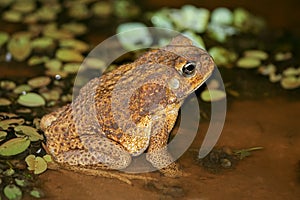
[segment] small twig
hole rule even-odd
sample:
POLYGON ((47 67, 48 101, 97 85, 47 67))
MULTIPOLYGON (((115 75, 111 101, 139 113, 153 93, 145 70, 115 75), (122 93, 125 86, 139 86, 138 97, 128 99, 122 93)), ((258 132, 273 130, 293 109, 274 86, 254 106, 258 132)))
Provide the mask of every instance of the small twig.
POLYGON ((243 149, 234 151, 235 154, 238 154, 244 152, 248 152, 252 151, 259 150, 263 149, 263 147, 253 147, 251 148, 243 149))

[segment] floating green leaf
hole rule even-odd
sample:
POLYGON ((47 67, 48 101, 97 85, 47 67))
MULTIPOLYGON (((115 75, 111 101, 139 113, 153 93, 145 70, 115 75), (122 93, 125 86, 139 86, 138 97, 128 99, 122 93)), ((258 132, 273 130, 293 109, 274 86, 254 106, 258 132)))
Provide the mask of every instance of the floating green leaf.
POLYGON ((252 69, 250 68, 255 68, 259 67, 259 66, 261 63, 260 59, 259 59, 252 57, 244 57, 240 58, 237 62, 237 66, 241 68, 252 69))
POLYGON ((28 168, 29 170, 34 171, 34 174, 40 174, 44 172, 47 168, 47 163, 43 158, 38 156, 36 157, 33 155, 28 155, 25 159, 26 164, 27 162, 28 168))
POLYGON ((288 68, 283 71, 283 75, 286 76, 296 76, 300 75, 300 68, 297 69, 293 67, 290 67, 288 68))
POLYGON ((20 104, 24 106, 31 107, 35 107, 44 106, 46 102, 45 101, 41 96, 35 93, 28 93, 24 95, 20 95, 17 101, 20 104))
POLYGON ((3 175, 7 176, 11 176, 15 174, 15 170, 12 168, 10 168, 6 170, 3 172, 3 175))
POLYGON ((175 10, 174 12, 170 12, 169 14, 172 20, 175 24, 177 26, 178 30, 183 30, 188 29, 194 31, 198 33, 203 33, 206 29, 209 20, 210 12, 210 11, 204 8, 198 8, 192 5, 185 5, 179 10, 175 10))
POLYGON ((62 25, 62 29, 72 33, 76 35, 81 35, 86 33, 87 32, 87 28, 84 24, 75 22, 71 22, 71 23, 64 24, 62 25))
POLYGON ((187 37, 193 41, 193 45, 194 45, 200 48, 205 49, 205 44, 202 38, 200 38, 202 37, 198 35, 193 32, 189 31, 186 31, 182 33, 183 35, 187 37))
POLYGON ((0 87, 5 90, 12 90, 16 87, 16 83, 12 81, 6 80, 4 80, 0 82, 0 87))
POLYGON ((45 67, 49 69, 50 70, 56 71, 60 70, 61 66, 62 66, 62 62, 60 60, 54 59, 53 59, 49 60, 49 61, 45 63, 45 67))
POLYGON ((46 6, 44 6, 37 10, 37 12, 35 14, 39 20, 40 21, 46 21, 46 22, 50 21, 54 21, 56 19, 57 15, 56 11, 51 8, 52 7, 46 6))
POLYGON ((24 37, 18 36, 20 37, 13 37, 9 42, 7 47, 9 52, 10 52, 15 60, 19 61, 23 61, 30 55, 32 48, 31 49, 31 44, 30 39, 26 36, 22 36, 24 37))
POLYGON ((4 140, 6 138, 7 134, 8 133, 4 131, 0 131, 0 141, 4 140))
POLYGON ((268 58, 268 54, 265 52, 261 50, 248 50, 244 52, 244 56, 246 57, 250 57, 255 58, 262 60, 266 60, 268 58))
POLYGON ((8 99, 4 98, 0 98, 0 106, 7 106, 11 104, 11 101, 8 99))
POLYGON ((32 48, 42 49, 46 49, 50 47, 54 44, 54 40, 52 38, 48 37, 39 37, 41 38, 36 38, 36 39, 32 41, 32 48))
POLYGON ((30 191, 30 195, 36 198, 41 198, 45 196, 44 192, 40 189, 38 188, 34 188, 30 191))
POLYGON ((118 39, 124 48, 128 50, 135 50, 135 49, 148 47, 152 44, 153 40, 149 31, 145 25, 141 23, 135 22, 128 22, 130 23, 125 23, 118 26, 117 29, 117 35, 118 39), (132 29, 133 30, 136 29, 136 33, 135 31, 133 35, 132 29), (121 34, 118 33, 123 33, 121 34))
POLYGON ((32 87, 33 88, 39 88, 47 86, 51 81, 51 79, 49 77, 45 76, 41 76, 39 77, 35 77, 29 80, 28 81, 28 85, 32 87))
POLYGON ((34 174, 40 174, 44 172, 45 170, 46 172, 47 167, 47 163, 44 159, 40 157, 36 157, 35 160, 35 167, 34 174))
POLYGON ((3 128, 1 129, 6 130, 10 127, 15 124, 20 125, 24 123, 25 121, 24 119, 20 118, 18 119, 8 119, 0 121, 0 128, 3 128))
POLYGON ((36 6, 34 1, 30 0, 25 0, 27 1, 15 1, 15 2, 12 7, 13 10, 23 13, 28 13, 34 10, 36 6))
POLYGON ((91 57, 87 57, 82 64, 84 65, 84 69, 89 68, 93 69, 97 69, 103 72, 104 71, 106 66, 104 61, 100 59, 91 57))
POLYGON ((26 92, 24 93, 31 91, 32 90, 32 86, 31 88, 30 86, 26 84, 24 84, 17 86, 13 91, 14 93, 19 94, 23 93, 26 92))
POLYGON ((28 126, 23 125, 19 125, 14 128, 14 131, 18 133, 19 135, 20 133, 29 137, 30 141, 34 141, 43 140, 43 135, 39 134, 35 128, 28 126))
POLYGON ((0 116, 6 118, 10 118, 17 117, 19 116, 13 113, 0 112, 0 116))
POLYGON ((3 189, 4 194, 6 197, 7 198, 10 200, 18 200, 22 199, 22 192, 20 188, 13 184, 8 184, 10 185, 5 186, 4 191, 3 189))
POLYGON ((91 13, 89 11, 88 7, 83 3, 78 2, 75 4, 71 4, 71 8, 70 6, 69 11, 68 13, 70 17, 77 19, 85 19, 89 17, 91 13))
POLYGON ((31 155, 28 155, 25 159, 25 161, 28 166, 28 170, 33 171, 35 168, 35 155, 29 154, 31 155))
POLYGON ((47 154, 43 156, 43 158, 47 163, 52 162, 53 162, 52 157, 48 154, 47 154))
POLYGON ((14 179, 16 184, 19 186, 23 187, 27 185, 26 184, 27 182, 23 179, 16 178, 14 179))
POLYGON ((23 152, 24 151, 28 148, 30 144, 30 140, 26 137, 24 138, 15 138, 11 139, 8 141, 4 143, 0 146, 0 155, 3 156, 9 156, 16 155, 23 152))
POLYGON ((50 59, 46 56, 33 56, 29 58, 28 61, 28 65, 32 66, 34 65, 38 65, 46 62, 50 59))
POLYGON ((93 4, 92 9, 93 13, 97 16, 104 17, 108 16, 112 13, 113 9, 112 4, 110 2, 102 1, 101 2, 97 2, 93 4))
POLYGON ((17 11, 10 10, 5 12, 4 12, 2 16, 2 17, 5 21, 12 22, 20 22, 22 19, 22 15, 21 13, 17 11))
POLYGON ((287 76, 282 78, 280 84, 281 82, 281 86, 285 89, 294 89, 300 87, 300 78, 298 78, 295 76, 287 76))
POLYGON ((60 39, 58 40, 73 38, 73 34, 69 31, 67 30, 57 29, 57 25, 55 23, 51 23, 51 24, 46 25, 43 30, 43 33, 45 37, 49 37, 55 39, 60 39))
POLYGON ((9 34, 5 32, 0 31, 0 47, 7 42, 9 38, 9 34))
POLYGON ((63 71, 70 73, 77 73, 81 65, 81 63, 68 63, 63 66, 63 71))
POLYGON ((213 23, 227 25, 231 25, 233 22, 233 13, 227 8, 223 7, 219 7, 219 8, 214 9, 211 14, 211 22, 213 23))
POLYGON ((89 50, 90 46, 86 43, 80 40, 72 39, 64 39, 66 40, 61 40, 59 46, 60 44, 60 47, 66 48, 70 48, 80 52, 85 52, 89 50))
POLYGON ((226 98, 226 93, 224 91, 216 89, 212 89, 208 90, 204 90, 201 94, 201 99, 204 101, 210 102, 222 100, 222 99, 226 98))
POLYGON ((84 58, 78 51, 69 49, 58 49, 56 52, 56 58, 57 58, 62 61, 65 62, 79 62, 83 61, 84 58))
POLYGON ((237 57, 236 53, 232 52, 227 49, 220 46, 215 46, 211 48, 210 48, 208 52, 213 57, 216 64, 216 65, 221 66, 227 66, 236 61, 237 57))
POLYGON ((292 58, 293 56, 294 55, 290 52, 279 52, 277 53, 276 53, 274 57, 275 61, 284 61, 292 58))

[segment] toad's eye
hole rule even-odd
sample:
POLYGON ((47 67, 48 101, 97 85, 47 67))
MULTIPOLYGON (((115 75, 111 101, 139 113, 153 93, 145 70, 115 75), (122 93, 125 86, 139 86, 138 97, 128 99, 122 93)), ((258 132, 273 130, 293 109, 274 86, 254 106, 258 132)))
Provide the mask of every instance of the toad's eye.
POLYGON ((196 63, 192 62, 187 62, 182 68, 182 72, 185 77, 189 77, 192 76, 195 72, 196 67, 196 63))

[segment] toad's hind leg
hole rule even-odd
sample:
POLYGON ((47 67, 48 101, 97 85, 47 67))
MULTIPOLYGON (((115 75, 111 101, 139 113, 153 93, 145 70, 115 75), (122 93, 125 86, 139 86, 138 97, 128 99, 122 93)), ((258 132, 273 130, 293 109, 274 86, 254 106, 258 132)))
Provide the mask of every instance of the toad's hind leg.
POLYGON ((72 166, 79 166, 88 168, 90 167, 94 168, 119 169, 123 169, 127 167, 131 162, 131 156, 121 145, 116 142, 105 137, 94 134, 82 134, 80 137, 81 142, 83 145, 83 149, 73 149, 63 152, 56 156, 57 162, 66 164, 72 166))
POLYGON ((108 178, 115 178, 121 181, 126 183, 131 184, 130 179, 139 179, 147 181, 150 180, 155 180, 152 178, 140 175, 122 173, 117 171, 107 170, 105 169, 113 169, 118 170, 126 168, 131 162, 131 157, 129 153, 119 144, 107 138, 101 136, 95 135, 82 135, 80 138, 84 145, 84 149, 71 150, 64 152, 57 156, 57 161, 63 163, 63 167, 77 172, 81 172, 88 175, 93 175, 100 176, 108 178))

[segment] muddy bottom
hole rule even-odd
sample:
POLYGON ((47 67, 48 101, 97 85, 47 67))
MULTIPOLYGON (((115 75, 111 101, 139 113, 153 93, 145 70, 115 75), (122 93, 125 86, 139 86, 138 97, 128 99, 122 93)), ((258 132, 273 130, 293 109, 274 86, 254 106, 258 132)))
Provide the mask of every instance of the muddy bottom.
POLYGON ((300 151, 299 116, 300 102, 287 100, 283 98, 276 97, 276 98, 257 101, 235 101, 229 105, 224 129, 217 145, 218 147, 227 146, 233 149, 238 149, 257 146, 264 147, 264 149, 252 153, 252 155, 240 161, 230 169, 222 170, 216 173, 212 173, 200 166, 196 158, 197 152, 194 151, 199 148, 202 142, 203 134, 201 131, 205 130, 208 124, 207 122, 201 122, 201 129, 189 150, 178 160, 185 171, 191 174, 189 176, 176 179, 162 177, 156 172, 149 173, 148 175, 159 179, 159 182, 148 182, 133 180, 133 185, 126 184, 117 180, 99 177, 88 176, 68 171, 57 171, 49 170, 41 176, 47 195, 46 199, 88 199, 92 200, 97 199, 189 199, 201 199, 206 200, 213 199, 254 199, 258 200, 267 199, 299 199, 300 193, 299 169, 300 151))

